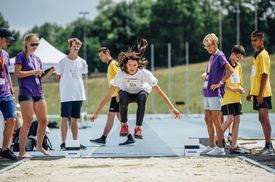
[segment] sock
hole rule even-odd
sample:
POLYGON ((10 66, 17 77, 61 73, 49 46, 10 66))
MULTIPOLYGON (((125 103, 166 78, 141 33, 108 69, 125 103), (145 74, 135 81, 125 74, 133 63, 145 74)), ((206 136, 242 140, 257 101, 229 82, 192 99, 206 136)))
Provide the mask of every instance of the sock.
POLYGON ((128 134, 127 138, 129 139, 127 140, 133 140, 133 138, 131 134, 128 134))
POLYGON ((108 136, 102 135, 101 138, 104 142, 105 141, 107 137, 108 136))

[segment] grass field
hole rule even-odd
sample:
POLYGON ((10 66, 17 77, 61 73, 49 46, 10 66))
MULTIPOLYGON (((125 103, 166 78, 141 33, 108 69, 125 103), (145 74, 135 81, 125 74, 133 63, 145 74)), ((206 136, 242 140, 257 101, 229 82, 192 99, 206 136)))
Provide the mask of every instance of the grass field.
MULTIPOLYGON (((186 111, 188 107, 194 113, 203 112, 202 95, 202 82, 200 76, 204 70, 208 62, 202 62, 204 63, 193 64, 189 66, 189 81, 190 82, 186 83, 186 66, 177 66, 172 68, 171 73, 171 99, 174 104, 177 101, 186 101, 186 87, 188 83, 190 90, 189 93, 189 104, 182 106, 178 106, 178 109, 182 111, 186 111)), ((93 78, 88 80, 88 99, 89 97, 88 106, 88 113, 93 113, 101 100, 106 93, 108 87, 107 80, 104 76, 100 78, 93 78)), ((48 108, 48 114, 60 114, 59 91, 59 83, 44 83, 43 85, 45 96, 47 102, 48 108)), ((155 93, 151 93, 148 99, 147 104, 147 112, 150 113, 152 112, 152 97, 154 97, 154 113, 166 113, 170 111, 167 106, 155 93)), ((244 87, 247 91, 249 89, 250 79, 250 73, 252 62, 252 57, 248 57, 241 61, 242 64, 244 77, 244 87)), ((169 73, 167 69, 157 69, 154 73, 158 80, 161 87, 166 93, 168 96, 168 73, 169 73)), ((271 55, 271 79, 272 92, 275 93, 275 55, 271 55)), ((242 98, 243 105, 243 109, 244 113, 249 112, 254 112, 252 109, 252 103, 248 103, 245 99, 245 93, 242 98)), ((133 113, 136 109, 135 104, 131 104, 129 112, 133 113)), ((273 108, 271 112, 275 112, 275 96, 272 99, 273 108)), ((109 105, 106 105, 104 109, 101 113, 104 114, 107 112, 109 105)), ((85 111, 85 103, 83 103, 83 111, 85 111)))

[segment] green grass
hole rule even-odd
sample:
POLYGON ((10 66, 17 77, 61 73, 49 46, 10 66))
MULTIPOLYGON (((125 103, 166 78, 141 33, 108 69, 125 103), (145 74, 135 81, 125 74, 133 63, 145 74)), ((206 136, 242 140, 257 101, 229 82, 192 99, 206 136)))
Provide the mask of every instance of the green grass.
MULTIPOLYGON (((186 84, 185 77, 186 70, 185 66, 177 66, 172 68, 171 73, 171 80, 172 94, 171 99, 174 104, 177 101, 186 101, 186 85, 189 84, 190 90, 189 100, 189 104, 184 106, 178 106, 179 111, 183 111, 188 108, 192 109, 194 113, 203 112, 202 95, 202 82, 200 76, 205 69, 208 62, 202 62, 204 63, 193 64, 189 66, 189 82, 186 84)), ((89 103, 88 112, 93 113, 101 100, 107 92, 108 88, 107 79, 104 77, 100 78, 93 78, 88 80, 88 91, 89 103)), ((59 88, 59 83, 44 83, 43 86, 46 100, 48 107, 48 114, 60 114, 59 88)), ((146 110, 148 113, 152 112, 151 98, 154 94, 154 109, 156 113, 165 113, 169 112, 167 105, 154 93, 149 96, 147 103, 146 110)), ((242 62, 244 81, 244 87, 247 91, 249 89, 250 79, 250 73, 252 62, 252 57, 246 57, 242 62)), ((158 78, 160 87, 168 94, 168 69, 159 69, 155 71, 154 75, 158 78)), ((275 55, 271 55, 271 79, 272 92, 275 93, 275 69, 275 55)), ((243 109, 244 113, 250 112, 254 112, 252 109, 252 103, 248 103, 245 99, 245 93, 242 97, 243 109)), ((135 104, 131 104, 130 107, 129 112, 133 113, 136 109, 135 104)), ((273 108, 271 112, 275 112, 275 97, 272 97, 273 108)), ((107 112, 109 107, 108 103, 101 112, 103 114, 107 112)), ((85 108, 85 103, 83 103, 83 111, 85 108)))

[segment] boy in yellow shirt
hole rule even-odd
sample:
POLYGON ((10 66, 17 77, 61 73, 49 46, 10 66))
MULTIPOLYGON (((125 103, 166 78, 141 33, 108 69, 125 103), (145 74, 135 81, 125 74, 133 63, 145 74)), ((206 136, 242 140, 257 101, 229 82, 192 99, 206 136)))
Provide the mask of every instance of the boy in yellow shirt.
POLYGON ((271 98, 272 95, 270 81, 270 58, 268 53, 264 47, 264 32, 257 30, 252 32, 251 37, 251 44, 255 51, 255 55, 254 57, 253 64, 251 72, 251 79, 250 90, 246 98, 250 102, 253 96, 253 109, 258 110, 260 123, 261 123, 265 139, 265 146, 260 153, 264 155, 273 155, 274 152, 271 140, 271 126, 268 113, 269 113, 268 109, 272 109, 272 105, 271 98))
MULTIPOLYGON (((118 89, 116 89, 112 96, 110 104, 109 111, 107 117, 107 121, 105 126, 104 131, 101 137, 96 139, 92 139, 89 141, 95 143, 99 144, 104 145, 106 144, 106 139, 109 133, 113 126, 113 123, 116 115, 119 120, 120 120, 119 108, 119 104, 117 96, 118 96, 118 89)), ((108 48, 106 47, 100 47, 98 51, 98 55, 99 57, 102 62, 107 64, 108 65, 107 74, 108 83, 110 84, 112 80, 113 80, 120 69, 117 65, 117 61, 114 60, 111 56, 111 54, 108 48)), ((120 133, 121 136, 125 136, 128 134, 126 133, 120 133)))
POLYGON ((230 153, 234 154, 238 154, 242 152, 238 149, 237 142, 238 134, 240 119, 240 115, 242 114, 241 95, 245 92, 243 86, 242 88, 243 81, 243 77, 241 63, 240 65, 239 61, 242 60, 245 54, 245 49, 240 45, 234 45, 232 49, 231 54, 229 58, 229 62, 231 66, 232 66, 234 70, 232 75, 226 80, 225 87, 225 93, 221 103, 222 107, 222 113, 227 116, 226 121, 222 123, 222 128, 223 132, 225 132, 227 128, 233 124, 232 131, 232 142, 231 146, 230 153))

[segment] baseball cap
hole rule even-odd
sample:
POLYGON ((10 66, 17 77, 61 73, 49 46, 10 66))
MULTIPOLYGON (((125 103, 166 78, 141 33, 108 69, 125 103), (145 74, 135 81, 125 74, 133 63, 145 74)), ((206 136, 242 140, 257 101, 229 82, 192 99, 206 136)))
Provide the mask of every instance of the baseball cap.
POLYGON ((12 35, 12 33, 9 29, 5 28, 0 28, 0 37, 5 37, 11 41, 14 41, 15 39, 12 35))

